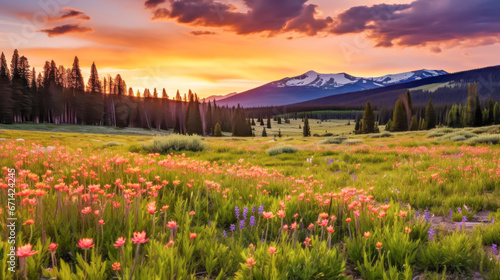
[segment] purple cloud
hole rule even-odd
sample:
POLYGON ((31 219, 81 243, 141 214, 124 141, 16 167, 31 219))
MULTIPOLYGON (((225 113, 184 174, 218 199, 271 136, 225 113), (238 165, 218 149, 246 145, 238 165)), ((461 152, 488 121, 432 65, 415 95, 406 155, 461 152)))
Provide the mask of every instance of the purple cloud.
POLYGON ((227 28, 238 34, 266 33, 270 36, 292 31, 312 36, 316 35, 318 32, 325 31, 332 18, 317 18, 317 5, 306 4, 307 0, 243 0, 248 12, 242 12, 238 11, 237 7, 231 4, 227 4, 211 0, 169 0, 169 6, 156 9, 152 20, 173 20, 179 23, 193 26, 214 27, 227 28))
POLYGON ((145 3, 145 7, 148 8, 155 8, 161 4, 165 3, 167 1, 165 0, 147 0, 145 3))
POLYGON ((48 29, 40 30, 38 31, 41 32, 45 33, 50 37, 60 36, 62 35, 78 33, 89 33, 95 31, 91 28, 87 27, 82 27, 78 25, 70 24, 66 24, 68 25, 63 25, 48 29))
POLYGON ((72 8, 68 8, 65 8, 61 9, 62 13, 59 16, 55 17, 47 17, 44 19, 48 22, 57 22, 62 21, 68 19, 76 19, 86 21, 88 21, 92 19, 83 12, 72 8))
POLYGON ((402 46, 425 46, 430 45, 433 52, 441 51, 440 45, 447 47, 459 45, 469 46, 474 45, 486 45, 500 42, 500 18, 498 14, 500 10, 500 1, 494 0, 479 0, 475 1, 463 0, 417 0, 409 4, 395 5, 380 4, 382 5, 352 7, 338 15, 330 32, 338 35, 342 34, 366 32, 369 38, 375 41, 377 46, 383 47, 402 46))

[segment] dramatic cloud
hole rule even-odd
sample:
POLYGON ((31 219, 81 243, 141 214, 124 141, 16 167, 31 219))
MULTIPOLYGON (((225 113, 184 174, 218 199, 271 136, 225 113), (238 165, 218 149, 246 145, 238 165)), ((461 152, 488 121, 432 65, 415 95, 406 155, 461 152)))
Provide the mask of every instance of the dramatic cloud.
POLYGON ((148 8, 156 8, 157 6, 166 2, 166 0, 147 0, 145 3, 145 7, 148 8))
POLYGON ((44 19, 48 22, 57 22, 69 19, 76 19, 86 21, 88 21, 92 19, 83 12, 72 8, 63 8, 60 15, 55 17, 47 17, 44 19))
POLYGON ((169 6, 166 8, 159 8, 155 10, 152 20, 174 20, 179 23, 193 26, 216 27, 226 28, 239 34, 266 33, 271 36, 286 32, 297 32, 312 36, 316 35, 319 31, 324 31, 328 25, 333 20, 329 17, 325 18, 316 18, 318 13, 316 5, 306 4, 307 0, 243 0, 248 12, 240 12, 236 6, 215 1, 216 0, 169 0, 169 6))
POLYGON ((430 45, 433 52, 441 52, 440 46, 449 47, 460 45, 467 46, 488 45, 500 42, 500 0, 479 0, 475 1, 463 0, 417 0, 407 5, 383 5, 353 7, 339 14, 334 23, 331 32, 335 34, 361 33, 365 32, 369 38, 376 42, 377 46, 390 47, 394 45, 403 46, 425 46, 430 45))
POLYGON ((217 33, 208 31, 203 31, 199 30, 201 31, 192 31, 189 33, 195 36, 208 35, 214 35, 217 33))
POLYGON ((87 27, 82 27, 78 25, 71 24, 67 24, 67 25, 58 26, 53 28, 41 30, 38 32, 42 32, 45 33, 50 37, 60 36, 62 35, 78 33, 89 33, 95 31, 91 28, 87 27))

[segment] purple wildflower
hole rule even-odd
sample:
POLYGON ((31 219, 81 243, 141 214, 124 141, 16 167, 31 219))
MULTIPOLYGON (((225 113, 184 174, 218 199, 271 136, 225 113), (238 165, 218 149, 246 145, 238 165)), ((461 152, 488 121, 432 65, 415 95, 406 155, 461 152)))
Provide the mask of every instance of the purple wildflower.
POLYGON ((252 214, 254 214, 256 209, 256 208, 255 204, 252 208, 252 214))
POLYGON ((253 227, 255 223, 255 218, 256 217, 252 216, 250 218, 250 223, 249 223, 251 227, 253 227))
POLYGON ((247 218, 248 208, 246 207, 244 207, 243 212, 243 219, 246 220, 247 218))
POLYGON ((259 205, 258 212, 259 215, 262 214, 263 210, 264 212, 264 205, 263 207, 262 203, 260 207, 259 205))
POLYGON ((434 237, 435 233, 433 229, 431 229, 433 228, 429 229, 428 233, 429 235, 429 239, 430 241, 434 241, 434 237))
POLYGON ((498 255, 499 254, 497 244, 492 244, 492 252, 494 255, 498 255))
POLYGON ((240 220, 240 229, 243 229, 245 225, 245 220, 240 220))
POLYGON ((459 206, 458 211, 461 215, 462 214, 462 210, 459 206))
POLYGON ((231 224, 230 226, 230 230, 234 232, 236 228, 234 224, 231 224))
POLYGON ((208 223, 208 227, 211 227, 211 221, 209 219, 208 223))
POLYGON ((454 210, 450 209, 450 219, 453 219, 453 211, 454 210))
POLYGON ((239 218, 239 213, 240 215, 239 209, 236 205, 235 207, 235 213, 237 218, 239 218))
POLYGON ((227 237, 227 235, 225 230, 223 230, 223 237, 227 237))

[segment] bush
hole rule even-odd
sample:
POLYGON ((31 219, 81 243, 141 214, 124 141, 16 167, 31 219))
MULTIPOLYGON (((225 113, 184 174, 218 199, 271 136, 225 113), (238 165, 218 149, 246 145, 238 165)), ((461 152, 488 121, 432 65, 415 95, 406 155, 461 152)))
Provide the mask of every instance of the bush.
POLYGON ((345 136, 336 136, 338 137, 333 137, 327 138, 319 142, 321 144, 341 144, 348 138, 345 136))
POLYGON ((271 148, 266 151, 267 154, 271 156, 286 153, 295 153, 299 150, 298 149, 292 146, 288 146, 276 146, 271 148))
POLYGON ((373 134, 368 137, 372 138, 381 138, 392 137, 393 135, 393 134, 387 131, 382 133, 373 134))
POLYGON ((103 148, 105 148, 119 146, 123 145, 123 143, 119 143, 114 141, 111 141, 103 144, 103 148))
POLYGON ((471 144, 498 144, 500 141, 500 135, 484 135, 478 137, 469 139, 468 143, 471 144))
POLYGON ((144 150, 153 153, 168 153, 172 151, 194 151, 192 152, 202 151, 206 148, 206 144, 201 141, 201 137, 197 136, 187 136, 175 134, 171 134, 173 135, 155 137, 152 142, 143 144, 142 147, 144 150))

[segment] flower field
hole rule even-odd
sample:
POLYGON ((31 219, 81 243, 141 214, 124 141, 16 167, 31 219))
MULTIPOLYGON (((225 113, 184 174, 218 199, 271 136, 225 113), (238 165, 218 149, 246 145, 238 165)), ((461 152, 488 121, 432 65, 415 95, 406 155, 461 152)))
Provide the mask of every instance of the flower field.
POLYGON ((269 142, 271 138, 239 139, 203 139, 204 151, 172 151, 161 153, 148 153, 142 144, 152 140, 151 136, 120 137, 120 145, 108 145, 82 137, 40 132, 34 137, 28 132, 17 131, 6 134, 13 139, 0 141, 1 192, 0 203, 0 279, 35 279, 55 277, 59 279, 408 279, 500 279, 500 264, 497 246, 500 242, 500 146, 484 144, 474 145, 436 140, 417 133, 395 134, 382 140, 368 137, 339 144, 322 144, 321 138, 303 139, 299 137, 269 142), (10 216, 15 217, 16 263, 15 273, 8 271, 11 247, 10 216), (295 147, 294 152, 269 155, 265 150, 284 144, 295 147), (15 205, 10 204, 9 178, 15 177, 15 205))

